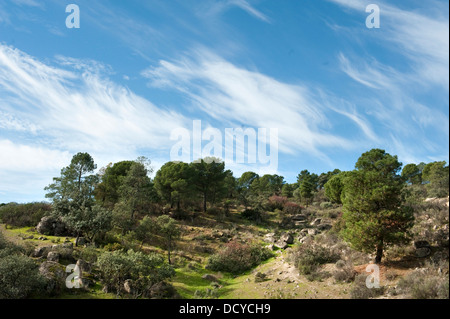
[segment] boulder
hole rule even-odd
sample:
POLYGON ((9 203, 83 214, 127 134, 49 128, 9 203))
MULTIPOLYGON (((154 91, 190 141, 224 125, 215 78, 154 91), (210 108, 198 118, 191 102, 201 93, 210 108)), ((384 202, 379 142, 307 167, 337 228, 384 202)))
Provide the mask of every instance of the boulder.
POLYGON ((39 247, 35 248, 35 249, 31 256, 37 258, 42 257, 46 258, 49 252, 51 251, 52 247, 50 246, 41 246, 43 247, 39 247))
POLYGON ((66 225, 59 219, 54 218, 56 217, 48 216, 44 216, 38 224, 36 228, 37 232, 41 234, 49 235, 58 236, 64 235, 67 231, 66 225))
POLYGON ((332 228, 332 225, 330 224, 321 224, 317 226, 317 229, 320 231, 324 231, 328 230, 332 228))
POLYGON ((294 215, 291 219, 294 221, 298 221, 303 222, 301 221, 306 221, 307 217, 306 216, 301 214, 296 214, 298 215, 294 215))
POLYGON ((217 282, 219 281, 217 277, 213 275, 209 274, 206 274, 202 276, 202 279, 207 280, 213 282, 217 282))
POLYGON ((59 294, 65 287, 65 280, 68 275, 65 271, 65 267, 57 262, 51 261, 45 261, 40 265, 39 270, 40 274, 46 279, 46 286, 45 288, 48 294, 53 295, 59 294))
POLYGON ((268 233, 270 234, 266 234, 264 237, 264 241, 266 242, 273 243, 276 241, 275 238, 275 233, 268 233))
POLYGON ((134 290, 132 286, 132 280, 128 279, 124 281, 123 287, 124 291, 129 294, 133 294, 134 292, 134 290))
POLYGON ((79 259, 78 261, 77 259, 76 265, 82 274, 86 273, 90 273, 92 269, 92 265, 88 262, 85 261, 81 259, 79 259))
POLYGON ((285 249, 289 246, 288 245, 285 241, 278 241, 273 245, 279 248, 280 249, 285 249))
POLYGON ((176 291, 176 289, 170 284, 164 281, 163 281, 153 285, 148 292, 148 296, 145 296, 154 299, 177 299, 181 298, 176 291))
POLYGON ((318 234, 318 233, 316 229, 308 229, 307 232, 308 230, 308 235, 309 235, 313 236, 318 234))
POLYGON ((302 238, 298 241, 302 244, 308 243, 312 241, 312 238, 309 236, 307 236, 302 238))
POLYGON ((289 233, 285 233, 280 237, 280 241, 285 242, 288 244, 293 244, 294 240, 293 236, 291 236, 293 235, 289 233))
POLYGON ((47 260, 50 261, 55 262, 59 262, 60 255, 59 254, 59 253, 52 251, 50 251, 47 256, 47 260))
POLYGON ((317 218, 309 225, 314 226, 318 226, 322 221, 322 219, 321 218, 317 218))

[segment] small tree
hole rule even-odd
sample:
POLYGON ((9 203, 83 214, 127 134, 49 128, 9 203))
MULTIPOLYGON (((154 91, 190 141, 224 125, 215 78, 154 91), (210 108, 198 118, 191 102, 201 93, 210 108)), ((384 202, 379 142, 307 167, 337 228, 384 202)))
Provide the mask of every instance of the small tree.
POLYGON ((373 149, 360 157, 355 165, 356 169, 348 174, 344 180, 344 187, 342 199, 343 203, 345 227, 342 231, 343 237, 356 249, 367 252, 376 252, 375 263, 381 263, 384 247, 390 244, 395 244, 409 241, 409 230, 413 224, 414 217, 410 209, 401 205, 401 195, 404 184, 403 179, 398 175, 401 165, 397 160, 397 156, 392 156, 381 149, 373 149))
POLYGON ((426 165, 423 170, 422 177, 423 175, 423 180, 427 182, 426 186, 428 192, 428 196, 433 197, 444 197, 449 195, 449 167, 444 160, 439 162, 433 162, 426 165))
POLYGON ((342 172, 341 174, 335 175, 329 179, 327 183, 324 185, 326 197, 331 201, 335 203, 342 204, 341 197, 344 185, 343 184, 343 180, 345 176, 345 172, 342 172))
POLYGON ((163 215, 158 217, 156 221, 156 225, 157 233, 163 237, 164 241, 164 245, 168 253, 168 263, 171 264, 171 252, 175 248, 176 240, 181 236, 181 232, 175 220, 166 215, 163 215))

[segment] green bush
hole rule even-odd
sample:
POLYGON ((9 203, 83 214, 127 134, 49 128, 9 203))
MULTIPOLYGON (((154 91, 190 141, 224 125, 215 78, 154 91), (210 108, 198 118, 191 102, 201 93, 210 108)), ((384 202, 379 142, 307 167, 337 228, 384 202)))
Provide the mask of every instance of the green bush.
POLYGON ((262 262, 272 257, 274 255, 270 250, 254 245, 241 244, 234 241, 227 244, 223 250, 209 258, 207 268, 216 271, 222 271, 234 274, 240 274, 258 265, 262 262))
POLYGON ((21 204, 11 203, 0 207, 0 220, 4 223, 11 226, 18 227, 35 227, 44 216, 48 216, 51 212, 52 208, 50 204, 44 203, 35 203, 21 204))
POLYGON ((321 208, 324 209, 328 209, 334 206, 333 205, 331 202, 321 202, 320 205, 321 208))
POLYGON ((129 280, 132 290, 131 295, 136 298, 143 296, 148 296, 153 285, 163 281, 175 275, 173 268, 169 265, 165 263, 163 257, 156 254, 145 254, 141 252, 136 252, 132 250, 128 250, 127 252, 121 251, 105 252, 98 257, 97 264, 100 274, 101 281, 104 285, 107 291, 111 291, 121 295, 125 293, 124 287, 125 281, 129 280))
POLYGON ((45 280, 39 273, 37 264, 30 258, 22 254, 23 249, 5 240, 0 232, 0 299, 21 299, 30 297, 30 295, 39 291, 44 287, 45 280))
POLYGON ((299 269, 300 273, 306 276, 308 280, 314 280, 323 278, 319 271, 320 266, 327 263, 333 263, 339 260, 340 256, 334 252, 329 249, 325 247, 312 244, 305 244, 298 247, 296 251, 293 252, 292 259, 296 267, 299 269))
POLYGON ((248 220, 259 222, 262 220, 262 215, 260 211, 256 209, 246 209, 241 213, 241 217, 248 220))

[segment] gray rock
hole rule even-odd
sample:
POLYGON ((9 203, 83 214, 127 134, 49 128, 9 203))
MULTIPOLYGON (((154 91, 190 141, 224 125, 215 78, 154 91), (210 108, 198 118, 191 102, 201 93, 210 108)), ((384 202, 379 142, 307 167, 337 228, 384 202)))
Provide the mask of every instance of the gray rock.
POLYGON ((41 234, 58 236, 63 235, 67 232, 66 225, 59 219, 57 219, 51 216, 44 216, 38 224, 36 228, 37 232, 41 234))
POLYGON ((213 275, 209 274, 206 274, 202 276, 202 279, 207 280, 213 282, 217 282, 219 281, 217 277, 213 275))
POLYGON ((65 271, 65 267, 57 262, 49 261, 45 261, 40 265, 39 270, 40 274, 46 279, 46 292, 52 295, 59 294, 65 287, 65 280, 68 275, 65 271))
POLYGON ((416 257, 420 258, 424 258, 430 255, 431 253, 431 248, 429 247, 423 247, 416 249, 415 253, 416 257))
POLYGON ((320 231, 324 231, 328 230, 332 228, 332 225, 330 224, 321 224, 317 226, 317 229, 320 231))
POLYGON ((288 244, 293 244, 294 240, 293 236, 289 233, 285 233, 280 237, 280 241, 283 241, 287 243, 288 244))
POLYGON ((50 251, 47 256, 47 259, 48 261, 59 262, 60 254, 56 252, 50 251))
POLYGON ((321 223, 322 219, 321 218, 317 218, 309 225, 313 226, 317 226, 321 223))
POLYGON ((47 257, 48 253, 51 251, 52 247, 50 246, 41 246, 43 247, 39 247, 35 248, 35 249, 31 256, 36 258, 43 257, 47 257))
POLYGON ((274 243, 275 241, 275 233, 268 233, 270 234, 266 234, 264 237, 264 241, 271 243, 274 243))
POLYGON ((317 233, 318 233, 316 229, 308 229, 308 235, 315 236, 313 235, 317 235, 317 233))
POLYGON ((124 291, 129 294, 133 294, 134 291, 132 285, 132 280, 128 279, 127 281, 126 279, 123 285, 124 291))
POLYGON ((82 274, 85 273, 90 273, 92 269, 92 265, 90 263, 85 261, 81 259, 79 259, 78 261, 77 259, 76 265, 82 274))
POLYGON ((306 216, 301 214, 296 214, 298 215, 294 215, 291 219, 294 221, 306 221, 307 217, 306 216))
POLYGON ((288 245, 285 241, 278 241, 273 245, 279 248, 280 249, 285 249, 289 246, 288 245))

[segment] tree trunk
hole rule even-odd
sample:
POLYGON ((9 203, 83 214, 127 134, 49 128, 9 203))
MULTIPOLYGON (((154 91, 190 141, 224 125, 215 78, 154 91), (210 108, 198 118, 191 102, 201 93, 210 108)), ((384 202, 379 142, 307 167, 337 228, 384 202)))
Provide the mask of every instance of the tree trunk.
POLYGON ((78 247, 78 243, 80 235, 79 231, 78 233, 77 231, 76 241, 75 242, 75 246, 78 247))
POLYGON ((169 265, 171 265, 171 261, 170 257, 171 253, 170 246, 168 249, 168 261, 169 265))
POLYGON ((203 210, 205 213, 207 209, 207 196, 208 195, 204 194, 203 210))
POLYGON ((375 262, 377 264, 381 263, 383 252, 383 242, 381 241, 377 246, 375 262))

